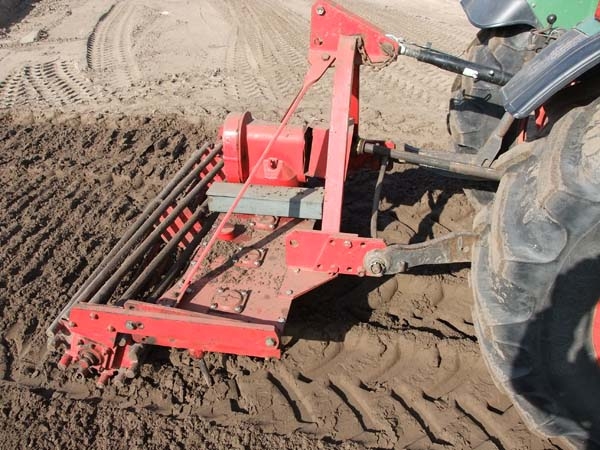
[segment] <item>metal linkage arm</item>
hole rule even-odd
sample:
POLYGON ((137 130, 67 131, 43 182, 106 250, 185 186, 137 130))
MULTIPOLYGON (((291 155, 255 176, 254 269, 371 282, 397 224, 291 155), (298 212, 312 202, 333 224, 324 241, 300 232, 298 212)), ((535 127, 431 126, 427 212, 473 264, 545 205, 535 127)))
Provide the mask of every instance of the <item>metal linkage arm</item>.
POLYGON ((391 245, 383 249, 370 250, 365 256, 364 265, 368 268, 370 273, 380 276, 404 272, 410 268, 425 265, 435 265, 467 262, 471 262, 471 250, 478 236, 476 233, 466 232, 454 232, 440 238, 421 243, 409 245, 399 244, 391 245))

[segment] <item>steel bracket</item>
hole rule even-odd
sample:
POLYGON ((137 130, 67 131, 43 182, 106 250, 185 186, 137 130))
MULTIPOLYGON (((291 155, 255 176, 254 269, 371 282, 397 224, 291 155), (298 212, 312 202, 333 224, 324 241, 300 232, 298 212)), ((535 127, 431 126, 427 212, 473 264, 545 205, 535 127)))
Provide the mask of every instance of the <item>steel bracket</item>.
POLYGON ((410 268, 420 266, 470 262, 473 245, 478 238, 478 234, 470 232, 455 232, 423 243, 413 244, 394 244, 382 249, 371 250, 365 255, 364 265, 372 275, 381 276, 405 272, 410 268))

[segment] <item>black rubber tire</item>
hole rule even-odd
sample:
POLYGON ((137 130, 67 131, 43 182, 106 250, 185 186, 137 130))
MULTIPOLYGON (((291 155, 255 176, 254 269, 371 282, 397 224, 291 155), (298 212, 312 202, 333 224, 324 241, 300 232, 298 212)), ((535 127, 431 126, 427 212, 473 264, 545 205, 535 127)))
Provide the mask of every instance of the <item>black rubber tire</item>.
MULTIPOLYGON (((482 146, 495 128, 505 111, 499 94, 500 86, 480 80, 458 75, 455 80, 452 89, 448 118, 448 129, 457 147, 457 151, 465 153, 474 153, 482 146)), ((528 50, 530 39, 529 28, 520 27, 502 28, 481 30, 467 49, 464 59, 515 74, 533 54, 528 50)))
POLYGON ((586 106, 572 109, 556 123, 547 137, 533 143, 530 155, 510 167, 500 183, 494 202, 479 213, 474 227, 483 236, 474 250, 471 276, 475 299, 473 315, 483 356, 496 383, 506 391, 528 425, 544 436, 562 436, 583 448, 598 448, 600 444, 600 370, 591 351, 591 321, 594 308, 600 297, 600 100, 586 106))
MULTIPOLYGON (((505 111, 500 96, 500 86, 458 75, 455 80, 452 89, 447 120, 448 130, 453 139, 455 152, 473 154, 483 146, 498 124, 505 111)), ((534 55, 529 49, 530 35, 528 27, 508 27, 502 28, 481 30, 465 52, 464 59, 512 73, 518 72, 526 61, 534 55)), ((482 190, 466 190, 469 199, 478 210, 493 199, 493 192, 482 190)), ((514 124, 505 139, 503 151, 514 142, 518 133, 518 125, 514 124)))

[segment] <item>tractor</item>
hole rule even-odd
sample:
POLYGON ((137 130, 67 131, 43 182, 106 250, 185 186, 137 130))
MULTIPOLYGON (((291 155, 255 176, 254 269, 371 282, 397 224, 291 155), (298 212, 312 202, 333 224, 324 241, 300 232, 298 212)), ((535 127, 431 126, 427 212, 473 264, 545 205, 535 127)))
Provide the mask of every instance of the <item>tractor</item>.
POLYGON ((49 348, 61 352, 59 366, 73 368, 79 378, 94 377, 99 385, 122 382, 137 375, 147 349, 157 346, 185 349, 201 361, 207 351, 267 358, 281 357, 281 339, 292 301, 339 276, 382 277, 405 272, 419 266, 470 262, 474 323, 483 356, 495 383, 506 392, 531 429, 545 436, 563 436, 576 445, 600 445, 600 144, 600 107, 597 64, 600 60, 600 5, 594 0, 465 0, 461 2, 470 22, 481 30, 462 58, 388 34, 329 0, 316 0, 312 6, 307 75, 280 123, 257 121, 250 112, 230 113, 220 129, 218 141, 199 148, 143 212, 47 329, 49 348), (360 65, 381 69, 410 57, 457 74, 449 100, 448 125, 455 147, 446 152, 422 150, 408 144, 362 138, 359 133, 360 65), (466 193, 477 211, 472 232, 456 232, 418 244, 389 243, 377 236, 377 215, 381 185, 389 160, 422 166, 457 177, 491 182, 495 189, 469 188, 466 193), (351 171, 380 168, 374 196, 370 235, 358 235, 342 230, 344 183, 351 171), (330 127, 289 125, 306 92, 331 70, 333 74, 330 127))

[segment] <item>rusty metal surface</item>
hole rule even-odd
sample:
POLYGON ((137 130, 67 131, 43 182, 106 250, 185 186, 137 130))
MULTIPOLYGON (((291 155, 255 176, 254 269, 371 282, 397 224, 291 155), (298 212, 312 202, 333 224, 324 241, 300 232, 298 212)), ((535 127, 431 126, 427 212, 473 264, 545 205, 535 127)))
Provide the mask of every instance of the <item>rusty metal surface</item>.
POLYGON ((472 249, 479 235, 471 232, 455 232, 436 239, 416 244, 395 244, 382 249, 372 250, 366 254, 364 265, 374 273, 381 275, 400 273, 417 266, 470 262, 472 249))

